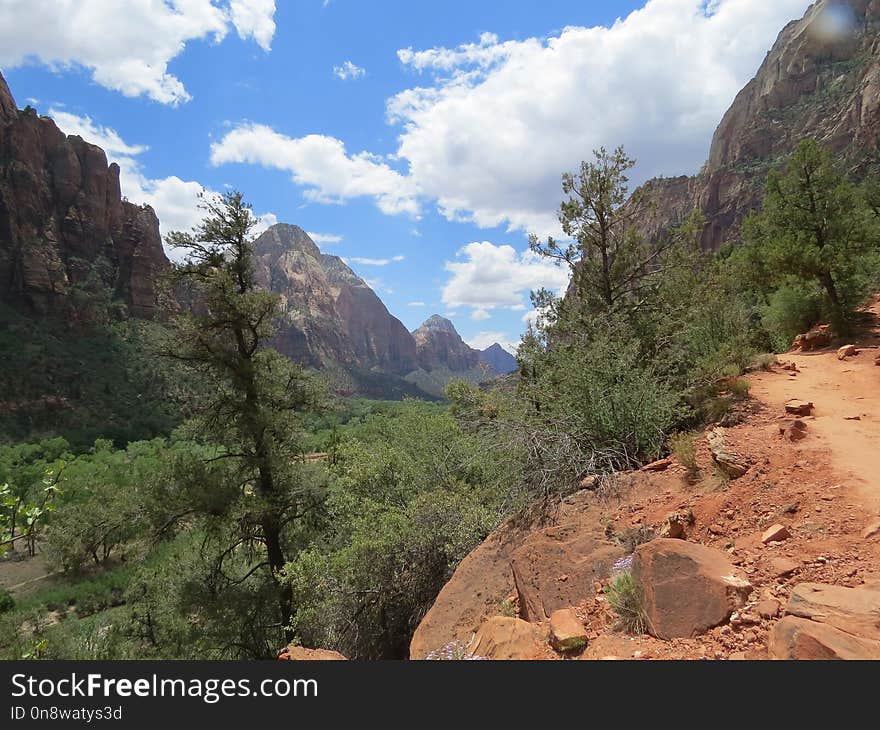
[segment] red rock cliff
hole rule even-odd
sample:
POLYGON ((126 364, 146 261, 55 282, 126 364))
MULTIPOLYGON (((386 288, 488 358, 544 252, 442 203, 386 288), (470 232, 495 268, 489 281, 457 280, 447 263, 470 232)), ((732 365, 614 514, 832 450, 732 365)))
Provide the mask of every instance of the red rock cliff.
POLYGON ((0 74, 0 299, 39 314, 63 314, 70 305, 76 286, 97 275, 116 297, 125 302, 131 315, 148 319, 156 313, 156 275, 169 264, 161 244, 158 219, 151 208, 130 203, 121 198, 118 165, 108 164, 104 150, 75 136, 65 136, 50 118, 38 116, 32 108, 19 111, 5 81, 0 74))

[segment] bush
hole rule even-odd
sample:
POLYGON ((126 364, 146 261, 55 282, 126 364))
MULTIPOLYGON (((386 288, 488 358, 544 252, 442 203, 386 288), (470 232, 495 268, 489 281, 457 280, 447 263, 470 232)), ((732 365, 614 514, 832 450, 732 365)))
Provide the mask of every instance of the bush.
POLYGON ((762 312, 761 322, 769 337, 774 351, 783 353, 789 349, 796 335, 805 332, 821 319, 821 296, 818 290, 792 286, 783 286, 772 294, 767 305, 762 312))
POLYGON ((0 587, 0 615, 11 611, 15 608, 15 601, 5 588, 0 587))
POLYGON ((735 378, 730 385, 730 389, 733 396, 739 399, 747 398, 750 390, 750 384, 747 380, 740 378, 735 378))
POLYGON ((686 468, 688 477, 692 479, 699 475, 699 468, 696 458, 696 448, 694 438, 692 434, 682 432, 674 434, 669 438, 669 447, 672 453, 678 461, 681 464, 686 468))
POLYGON ((613 577, 612 582, 604 589, 606 594, 609 604, 619 618, 620 627, 629 633, 636 634, 644 634, 647 629, 647 620, 644 610, 644 603, 642 590, 633 577, 631 571, 627 569, 619 572, 613 577))

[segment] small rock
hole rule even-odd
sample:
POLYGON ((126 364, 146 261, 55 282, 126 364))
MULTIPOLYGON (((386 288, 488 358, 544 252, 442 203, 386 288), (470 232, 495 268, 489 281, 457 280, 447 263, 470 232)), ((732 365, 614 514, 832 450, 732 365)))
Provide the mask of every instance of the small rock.
POLYGON ((761 542, 766 545, 772 542, 780 542, 790 538, 791 534, 786 526, 779 524, 775 524, 766 530, 761 537, 761 542))
POLYGON ((494 660, 530 660, 540 656, 542 652, 536 628, 527 622, 518 618, 500 617, 491 618, 484 622, 468 646, 467 654, 481 656, 494 660))
POLYGON ((573 609, 568 608, 555 611, 550 616, 550 642, 554 649, 560 652, 572 652, 581 650, 586 646, 588 640, 586 631, 582 623, 577 617, 573 609))
POLYGON ((787 427, 783 427, 780 429, 784 437, 791 441, 798 441, 804 439, 807 435, 807 426, 802 420, 795 420, 787 427))
POLYGON ((581 480, 579 483, 579 488, 582 490, 593 490, 597 488, 599 481, 599 477, 596 475, 589 475, 581 480))
POLYGON ((774 625, 769 638, 769 654, 771 659, 786 660, 875 660, 880 659, 880 642, 870 640, 852 635, 826 624, 794 616, 786 616, 774 625))
POLYGON ((298 646, 289 646, 282 650, 277 657, 279 660, 302 661, 333 661, 348 660, 345 656, 335 651, 323 649, 314 649, 298 646))
POLYGON ((850 344, 842 346, 838 349, 837 354, 838 360, 842 360, 860 354, 858 349, 855 345, 850 344))
POLYGON ((811 415, 814 408, 814 403, 795 399, 787 401, 785 408, 786 412, 793 415, 803 416, 807 416, 811 415))
POLYGON ((781 604, 778 601, 770 599, 771 600, 763 600, 757 604, 756 609, 758 615, 765 619, 771 619, 778 616, 781 608, 781 604))
POLYGON ((724 532, 724 528, 717 524, 711 524, 708 529, 709 532, 715 535, 722 535, 724 532))
POLYGON ((867 525, 862 535, 863 539, 870 539, 879 535, 880 535, 880 519, 872 521, 869 525, 867 525))
POLYGON ((656 472, 664 471, 672 465, 672 460, 669 458, 664 458, 648 464, 643 467, 643 471, 656 472))

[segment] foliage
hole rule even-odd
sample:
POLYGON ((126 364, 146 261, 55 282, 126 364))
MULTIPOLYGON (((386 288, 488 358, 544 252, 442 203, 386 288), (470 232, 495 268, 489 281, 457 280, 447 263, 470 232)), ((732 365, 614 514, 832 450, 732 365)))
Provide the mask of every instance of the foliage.
POLYGON ((317 541, 288 565, 287 572, 298 608, 294 624, 298 638, 309 645, 333 647, 356 659, 406 658, 411 635, 460 560, 492 530, 506 511, 509 466, 503 457, 462 432, 449 414, 427 404, 407 400, 394 414, 376 417, 349 433, 341 446, 326 506, 326 522, 317 541))
POLYGON ((515 389, 497 389, 489 394, 459 386, 448 392, 464 425, 492 443, 503 443, 520 458, 525 492, 538 496, 566 490, 586 475, 630 468, 658 457, 664 450, 669 433, 700 418, 703 395, 729 368, 744 369, 752 354, 747 308, 727 296, 735 286, 711 254, 701 253, 698 243, 703 220, 696 214, 650 241, 637 224, 653 208, 649 195, 641 189, 627 199, 627 171, 634 163, 621 148, 612 154, 600 149, 592 163, 582 163, 579 174, 563 176, 564 199, 558 216, 563 229, 574 241, 565 247, 552 238, 542 245, 532 236, 532 250, 569 266, 573 280, 565 297, 559 298, 544 290, 532 296, 539 313, 537 326, 527 332, 519 349, 520 379, 515 389))
POLYGON ((609 604, 617 615, 622 629, 632 634, 645 634, 648 627, 644 607, 644 600, 642 590, 632 575, 631 570, 625 569, 614 575, 611 581, 604 589, 609 604))
POLYGON ((809 288, 803 285, 790 284, 782 286, 771 294, 767 304, 762 310, 761 323, 768 335, 774 351, 783 353, 789 349, 796 335, 807 331, 820 320, 822 313, 822 298, 818 287, 809 288))
MULTIPOLYGON (((762 210, 747 219, 743 232, 756 263, 766 271, 772 283, 778 286, 795 282, 804 287, 819 286, 828 316, 837 329, 843 332, 851 323, 856 307, 861 304, 875 273, 868 264, 874 262, 878 245, 877 217, 856 185, 845 178, 829 151, 813 140, 806 139, 786 162, 784 167, 770 171, 762 210)), ((775 307, 782 308, 784 302, 778 301, 775 307)), ((793 304, 789 291, 787 304, 793 304)))
POLYGON ((320 392, 313 377, 268 346, 280 315, 278 296, 258 288, 251 233, 256 221, 240 193, 232 192, 219 197, 203 196, 204 220, 190 233, 169 233, 168 242, 182 252, 184 262, 173 267, 172 282, 189 293, 200 304, 173 317, 163 353, 200 376, 209 393, 197 403, 188 431, 194 439, 215 445, 218 453, 207 461, 179 461, 177 477, 182 489, 183 514, 199 521, 205 536, 187 581, 181 588, 184 597, 209 591, 211 601, 202 611, 217 639, 229 636, 229 621, 236 621, 236 628, 251 627, 247 637, 235 636, 253 656, 273 655, 268 646, 289 639, 294 608, 291 587, 279 576, 288 560, 304 543, 298 524, 320 504, 322 484, 300 459, 306 442, 301 414, 320 407, 320 392), (234 614, 228 610, 244 596, 253 601, 253 607, 264 612, 256 621, 249 610, 234 614), (205 486, 213 484, 220 499, 205 504, 205 486))
POLYGON ((0 589, 0 614, 8 613, 15 608, 15 601, 9 592, 1 586, 0 589))
POLYGON ((692 434, 684 432, 678 432, 669 437, 669 447, 672 453, 680 464, 686 468, 686 473, 690 479, 695 479, 699 474, 699 468, 696 457, 696 453, 695 440, 692 434))
POLYGON ((457 661, 480 660, 485 660, 486 657, 472 654, 468 652, 468 646, 465 642, 457 641, 452 641, 440 648, 433 650, 426 655, 425 660, 432 661, 457 661))
POLYGON ((45 437, 62 436, 77 450, 88 449, 97 438, 109 439, 120 447, 132 441, 168 434, 185 416, 181 402, 182 394, 199 387, 175 366, 153 356, 152 343, 163 326, 159 324, 134 320, 99 322, 74 330, 69 322, 29 319, 0 302, 0 349, 4 354, 4 365, 0 373, 0 441, 38 440, 45 437))

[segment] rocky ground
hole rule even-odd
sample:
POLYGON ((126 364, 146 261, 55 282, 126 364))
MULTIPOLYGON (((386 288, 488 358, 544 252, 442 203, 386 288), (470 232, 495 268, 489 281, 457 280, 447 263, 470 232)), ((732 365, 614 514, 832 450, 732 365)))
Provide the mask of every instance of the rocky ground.
POLYGON ((696 438, 699 474, 693 475, 673 457, 651 470, 625 474, 596 488, 582 490, 530 522, 505 525, 464 560, 415 634, 410 655, 419 659, 451 642, 492 658, 593 659, 759 659, 775 657, 880 656, 880 586, 880 387, 878 305, 870 310, 873 320, 856 343, 858 354, 837 351, 842 343, 782 356, 766 370, 749 375, 750 396, 731 420, 737 424, 714 428, 696 438), (664 615, 697 615, 696 623, 717 620, 702 615, 719 601, 723 615, 717 626, 692 629, 692 635, 664 640, 648 635, 631 636, 620 631, 604 590, 614 563, 655 534, 706 547, 708 564, 681 554, 691 547, 671 539, 653 542, 671 545, 674 555, 652 556, 651 542, 636 550, 651 591, 656 582, 655 620, 662 627, 664 615), (572 611, 584 628, 582 645, 575 651, 554 651, 559 642, 551 623, 570 620, 572 611), (682 571, 695 573, 678 584, 662 606, 663 580, 678 580, 682 571), (751 587, 742 597, 734 597, 725 581, 744 581, 751 587), (844 590, 816 588, 811 584, 823 584, 844 590))

